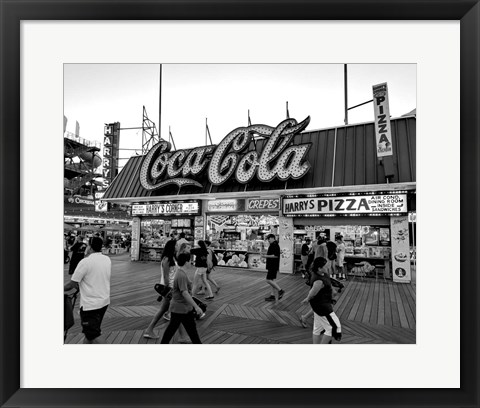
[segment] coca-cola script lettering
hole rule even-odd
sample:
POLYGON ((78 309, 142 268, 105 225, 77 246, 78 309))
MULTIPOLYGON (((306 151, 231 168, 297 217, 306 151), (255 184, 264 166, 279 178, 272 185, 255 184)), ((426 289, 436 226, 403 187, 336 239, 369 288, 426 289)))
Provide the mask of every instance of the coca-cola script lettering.
POLYGON ((162 141, 154 146, 144 158, 140 172, 140 180, 142 187, 148 190, 155 190, 170 184, 175 184, 181 187, 187 185, 202 187, 201 183, 192 178, 201 174, 208 166, 208 177, 211 184, 220 185, 225 182, 234 174, 236 179, 239 183, 245 184, 249 182, 256 176, 259 181, 268 182, 276 178, 285 181, 290 178, 297 179, 303 177, 309 170, 311 166, 306 157, 311 144, 307 143, 299 145, 289 146, 294 136, 306 128, 311 118, 307 118, 299 124, 295 119, 288 119, 283 121, 275 128, 264 125, 254 125, 238 128, 229 133, 217 146, 210 146, 200 147, 190 150, 180 150, 172 152, 170 143, 162 141), (255 150, 244 152, 250 145, 254 134, 258 134, 268 139, 260 154, 255 150))

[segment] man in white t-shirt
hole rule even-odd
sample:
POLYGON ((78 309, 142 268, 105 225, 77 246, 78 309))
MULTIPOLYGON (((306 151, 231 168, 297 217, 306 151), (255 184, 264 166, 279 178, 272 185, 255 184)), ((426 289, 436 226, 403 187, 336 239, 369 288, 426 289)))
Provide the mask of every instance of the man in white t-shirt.
POLYGON ((64 290, 67 291, 74 289, 80 289, 80 313, 82 328, 85 336, 84 343, 89 344, 94 344, 102 343, 101 337, 101 324, 105 313, 110 301, 110 292, 111 262, 110 258, 101 253, 103 241, 100 237, 92 237, 86 251, 88 256, 80 261, 73 274, 70 282, 65 285, 64 290))

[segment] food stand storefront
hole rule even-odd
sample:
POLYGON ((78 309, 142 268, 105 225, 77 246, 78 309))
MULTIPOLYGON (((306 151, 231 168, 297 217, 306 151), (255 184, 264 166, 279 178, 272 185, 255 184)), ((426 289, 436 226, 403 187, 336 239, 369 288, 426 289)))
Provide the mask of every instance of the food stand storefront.
MULTIPOLYGON (((280 273, 294 272, 294 260, 299 241, 308 236, 328 233, 330 239, 341 233, 348 242, 349 257, 362 257, 390 263, 398 250, 394 240, 404 232, 404 217, 408 234, 407 211, 415 211, 415 116, 391 119, 391 140, 393 146, 388 157, 378 157, 375 127, 374 122, 321 130, 306 131, 310 118, 298 122, 294 119, 284 120, 275 127, 264 125, 253 125, 234 129, 217 145, 172 151, 170 143, 162 140, 145 155, 131 158, 105 193, 102 200, 130 205, 133 212, 131 260, 140 260, 142 238, 144 246, 147 234, 168 236, 170 231, 183 229, 197 240, 209 239, 217 244, 216 252, 221 255, 219 264, 232 266, 264 270, 264 259, 259 255, 267 250, 266 234, 275 233, 281 249, 280 273), (314 200, 317 214, 300 203, 314 200), (342 211, 335 199, 344 201, 348 210, 342 211), (359 201, 354 212, 351 200, 359 201)), ((398 252, 408 257, 402 263, 410 263, 409 251, 402 248, 398 252)), ((394 263, 390 274, 395 280, 395 271, 401 267, 394 263)), ((409 281, 409 272, 405 270, 404 281, 409 281)), ((160 249, 163 243, 151 241, 160 249)))

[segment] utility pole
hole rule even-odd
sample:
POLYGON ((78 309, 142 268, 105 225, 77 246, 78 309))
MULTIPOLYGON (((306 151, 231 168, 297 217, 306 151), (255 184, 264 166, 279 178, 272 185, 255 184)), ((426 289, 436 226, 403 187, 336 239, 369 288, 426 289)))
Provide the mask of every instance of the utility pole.
POLYGON ((344 99, 345 115, 344 119, 345 125, 348 125, 348 89, 347 68, 347 64, 344 64, 344 99))

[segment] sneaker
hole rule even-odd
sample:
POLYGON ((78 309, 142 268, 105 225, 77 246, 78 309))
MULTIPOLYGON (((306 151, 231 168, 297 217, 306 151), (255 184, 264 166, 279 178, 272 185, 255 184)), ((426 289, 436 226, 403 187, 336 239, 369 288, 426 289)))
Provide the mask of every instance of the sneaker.
POLYGON ((275 301, 275 296, 273 295, 270 296, 265 298, 265 301, 275 301))
POLYGON ((279 298, 280 300, 283 296, 285 292, 283 289, 279 291, 279 298))

